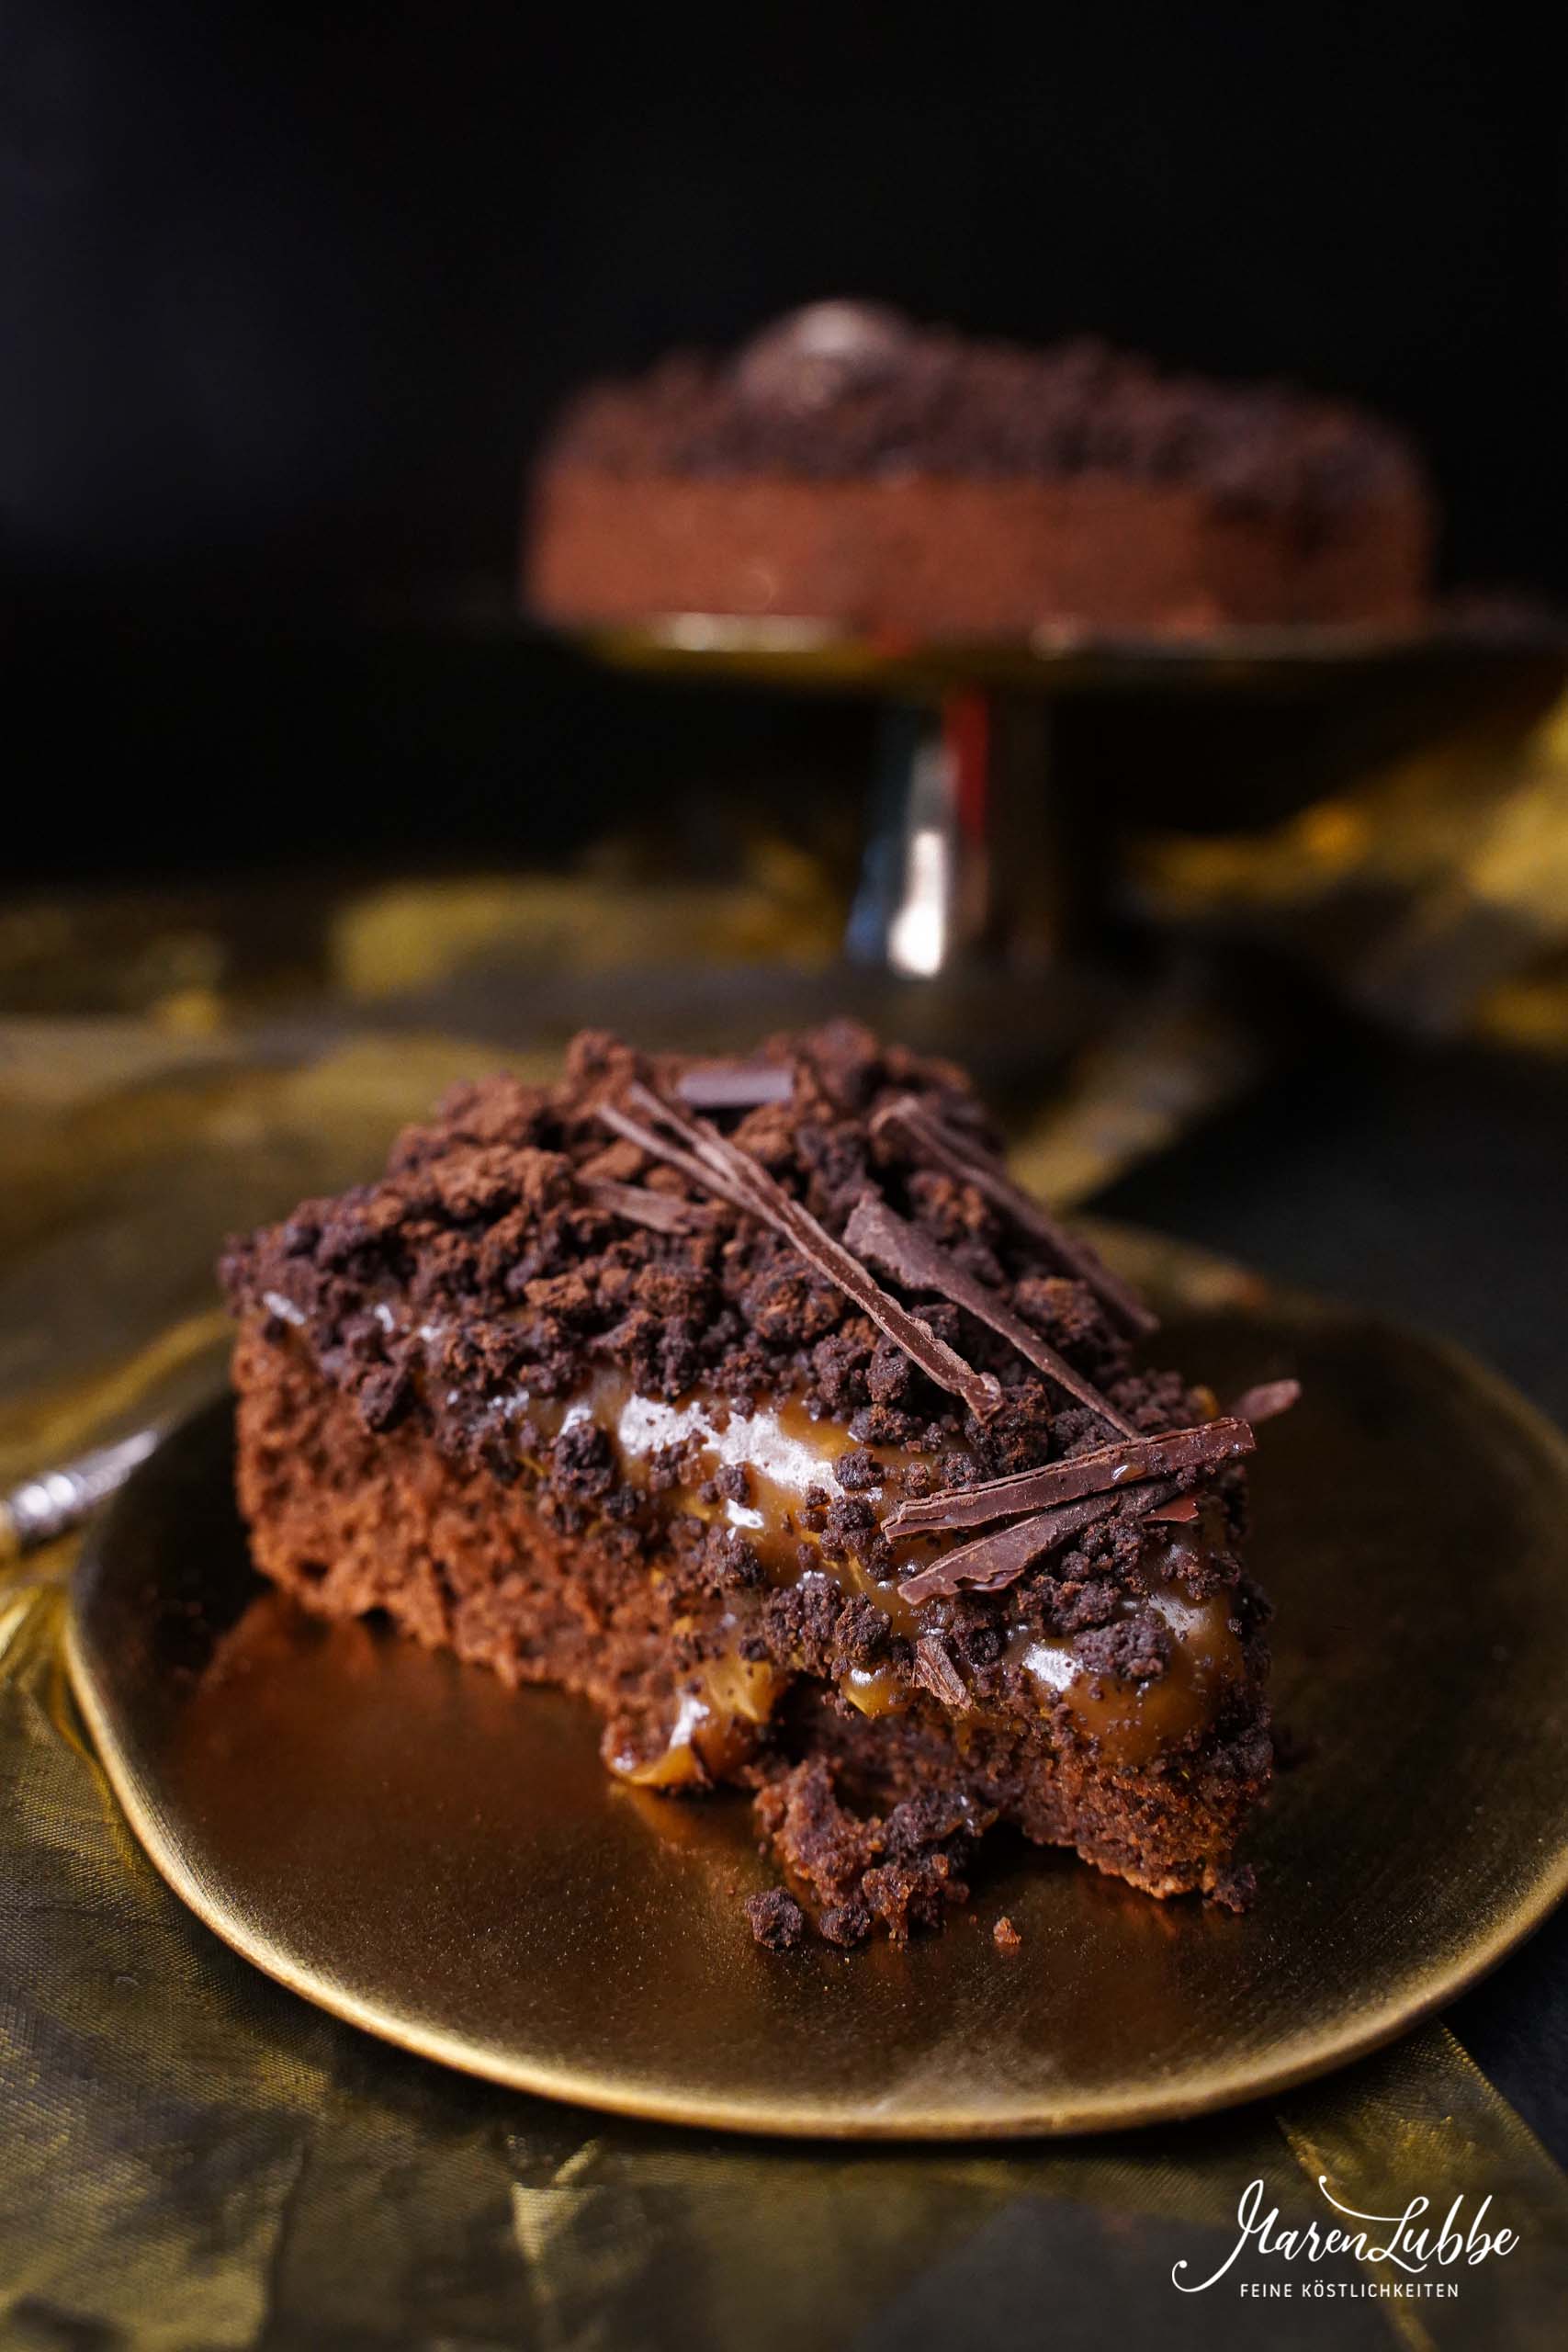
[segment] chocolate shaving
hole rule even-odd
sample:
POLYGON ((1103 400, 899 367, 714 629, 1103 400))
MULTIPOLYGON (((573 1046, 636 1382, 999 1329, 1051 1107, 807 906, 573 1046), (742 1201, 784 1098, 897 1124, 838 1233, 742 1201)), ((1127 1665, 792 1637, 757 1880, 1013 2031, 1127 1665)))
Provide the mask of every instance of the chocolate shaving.
POLYGON ((1293 1378, 1284 1378, 1250 1388, 1235 1400, 1230 1409, 1233 1416, 1255 1425, 1278 1417, 1294 1407, 1301 1397, 1301 1383, 1293 1378))
POLYGON ((1138 1437, 1007 1476, 901 1502, 886 1521, 884 1532, 890 1537, 980 1525, 1039 1511, 1082 1496, 1115 1493, 1151 1477, 1209 1469, 1254 1451, 1253 1432, 1244 1420, 1224 1417, 1195 1427, 1148 1437, 1138 1437))
POLYGON ((642 1187, 604 1181, 584 1184, 581 1188, 587 1201, 623 1220, 663 1234, 686 1234, 705 1229, 711 1221, 712 1212, 706 1205, 642 1187))
POLYGON ((1173 1480, 1162 1480, 1109 1494, 1096 1494, 1061 1504, 1053 1510, 1014 1522, 953 1551, 899 1583, 899 1597, 911 1605, 956 1597, 962 1591, 995 1591, 1011 1585, 1039 1558, 1093 1523, 1130 1503, 1139 1516, 1177 1498, 1178 1489, 1173 1480))
POLYGON ((966 1710, 971 1702, 967 1687, 959 1674, 945 1643, 938 1634, 924 1634, 915 1643, 912 1672, 915 1680, 942 1705, 953 1711, 966 1710))
POLYGON ((1162 1522, 1190 1523, 1199 1517, 1199 1504, 1196 1496, 1188 1493, 1168 1505, 1146 1513, 1149 1519, 1162 1522))
POLYGON ((774 1062, 742 1062, 714 1060, 689 1064, 677 1080, 674 1091, 688 1107, 698 1110, 745 1110, 787 1102, 794 1093, 794 1072, 790 1065, 774 1062))
POLYGON ((896 1128, 918 1155, 958 1181, 974 1186, 1050 1252, 1059 1264, 1087 1285, 1101 1303, 1134 1332, 1145 1335, 1157 1328, 1157 1320, 1134 1291, 1111 1272, 1087 1244, 1065 1230, 1034 1198, 1012 1182, 994 1157, 977 1155, 916 1097, 903 1096, 882 1107, 870 1121, 874 1136, 886 1127, 896 1128))
POLYGON ((700 1189, 717 1194, 741 1212, 748 1212, 748 1204, 733 1187, 716 1179, 701 1162, 632 1117, 615 1104, 605 1102, 597 1105, 597 1114, 602 1122, 625 1139, 635 1143, 649 1158, 674 1168, 700 1189))
POLYGON ((675 1133, 684 1148, 679 1149, 615 1105, 601 1105, 600 1114, 615 1130, 677 1167, 776 1231, 902 1349, 930 1379, 956 1395, 979 1417, 994 1412, 1002 1401, 1000 1385, 991 1375, 976 1372, 926 1324, 883 1290, 861 1261, 840 1244, 751 1157, 701 1120, 694 1119, 637 1080, 626 1090, 633 1109, 675 1133))
POLYGON ((998 1333, 1023 1358, 1128 1437, 1135 1435, 1134 1428, 1100 1392, 1037 1333, 922 1231, 903 1219, 873 1194, 861 1198, 846 1227, 845 1240, 850 1249, 908 1288, 936 1291, 998 1333))

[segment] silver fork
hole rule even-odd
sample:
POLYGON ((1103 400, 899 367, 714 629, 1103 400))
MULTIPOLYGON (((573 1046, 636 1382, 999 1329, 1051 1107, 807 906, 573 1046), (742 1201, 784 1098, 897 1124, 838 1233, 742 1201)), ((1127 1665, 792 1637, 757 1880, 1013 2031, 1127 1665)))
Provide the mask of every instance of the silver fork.
POLYGON ((0 1562, 17 1559, 74 1529, 124 1484, 133 1470, 154 1449, 160 1431, 146 1428, 113 1444, 93 1450, 25 1481, 0 1498, 0 1562))

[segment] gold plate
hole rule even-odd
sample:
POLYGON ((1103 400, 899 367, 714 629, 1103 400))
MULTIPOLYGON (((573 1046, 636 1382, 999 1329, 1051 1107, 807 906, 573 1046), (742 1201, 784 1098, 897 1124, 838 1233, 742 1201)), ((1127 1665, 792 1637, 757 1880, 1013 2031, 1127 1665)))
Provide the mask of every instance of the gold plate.
POLYGON ((186 1423, 139 1472, 83 1556, 72 1634, 72 1679, 111 1780, 153 1862, 217 1933, 302 1996, 401 2045, 526 2090, 631 2113, 715 2127, 865 2138, 971 2137, 1113 2128, 1210 2110, 1319 2074, 1385 2041, 1458 1992, 1539 1922, 1568 1884, 1568 1446, 1517 1397, 1454 1351, 1353 1316, 1277 1301, 1179 1316, 1161 1351, 1229 1396, 1247 1382, 1299 1369, 1306 1399, 1264 1434, 1254 1476, 1257 1569, 1277 1601, 1276 1712, 1304 1749, 1252 1838, 1262 1890, 1247 1917, 1145 1898, 1061 1855, 1005 1847, 982 1859, 972 1904, 941 1936, 846 1956, 819 1944, 775 1957, 754 1947, 737 1898, 768 1883, 740 1798, 682 1804, 625 1789, 602 1773, 589 1711, 554 1692, 507 1693, 491 1677, 361 1626, 311 1626, 257 1588, 231 1498, 228 1408, 186 1423), (1022 1950, 998 1952, 989 1928, 1003 1911, 1019 1926, 1022 1950))

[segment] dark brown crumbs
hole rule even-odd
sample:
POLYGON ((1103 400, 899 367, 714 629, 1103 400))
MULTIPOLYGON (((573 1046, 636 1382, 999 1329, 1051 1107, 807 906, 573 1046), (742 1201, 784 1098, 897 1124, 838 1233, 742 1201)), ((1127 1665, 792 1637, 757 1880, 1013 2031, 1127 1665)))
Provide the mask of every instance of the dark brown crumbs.
POLYGON ((1418 469, 1404 437, 1364 413, 1278 384, 1225 384, 1161 372, 1150 362, 1083 337, 1038 352, 918 325, 879 304, 822 304, 772 323, 731 357, 673 354, 638 381, 598 384, 573 401, 558 429, 551 456, 618 472, 716 475, 762 470, 822 479, 893 473, 1054 479, 1104 469, 1163 483, 1196 483, 1225 507, 1311 514, 1420 481, 1418 469))
POLYGON ((751 1474, 745 1464, 739 1463, 723 1464, 713 1476, 703 1481, 697 1490, 702 1499, 710 1504, 731 1500, 744 1506, 750 1502, 751 1491, 751 1474))
POLYGON ((1135 1614, 1078 1634, 1073 1644, 1075 1656, 1089 1673, 1130 1681, 1145 1681, 1162 1678, 1168 1669, 1173 1647, 1169 1629, 1159 1616, 1145 1608, 1135 1614))
POLYGON ((759 1826, 781 1865, 814 1905, 818 1930, 829 1943, 857 1944, 880 1928, 901 1943, 918 1928, 939 1926, 948 1906, 967 1901, 968 1888, 959 1872, 989 1819, 950 1790, 909 1798, 883 1816, 858 1816, 839 1802, 828 1765, 813 1757, 762 1789, 755 1802, 759 1826))
POLYGON ((807 1921, 801 1907, 784 1889, 775 1888, 751 1895, 743 1906, 756 1943, 771 1951, 787 1951, 800 1944, 807 1933, 807 1921))
MULTIPOLYGON (((976 1414, 988 1417, 1000 1404, 1000 1389, 993 1375, 971 1368, 928 1319, 918 1317, 881 1288, 861 1261, 776 1180, 760 1159, 705 1123, 688 1118, 675 1104, 635 1079, 625 1090, 625 1101, 655 1129, 672 1131, 679 1140, 671 1163, 683 1169, 699 1163, 707 1185, 772 1228, 903 1351, 930 1381, 956 1394, 976 1414)), ((606 1107, 605 1115, 623 1113, 623 1103, 606 1107)), ((624 1114, 611 1120, 625 1133, 624 1114)))
POLYGON ((997 1919, 992 1929, 993 1941, 1000 1951, 1015 1951, 1022 1948, 1023 1939, 1010 1917, 1004 1915, 997 1919))
POLYGON ((887 1619, 863 1596, 846 1597, 826 1575, 807 1572, 796 1583, 769 1591, 762 1609, 761 1637, 774 1663, 792 1671, 803 1671, 826 1679, 839 1679, 852 1668, 869 1664, 887 1644, 887 1619))
POLYGON ((863 1491, 878 1485, 883 1476, 881 1468, 874 1457, 863 1445, 840 1455, 832 1466, 840 1487, 849 1492, 863 1491))
POLYGON ((1243 1864, 1231 1866, 1218 1871, 1207 1891, 1212 1901, 1222 1908, 1239 1914, 1250 1908, 1257 1894, 1257 1874, 1254 1866, 1243 1864))

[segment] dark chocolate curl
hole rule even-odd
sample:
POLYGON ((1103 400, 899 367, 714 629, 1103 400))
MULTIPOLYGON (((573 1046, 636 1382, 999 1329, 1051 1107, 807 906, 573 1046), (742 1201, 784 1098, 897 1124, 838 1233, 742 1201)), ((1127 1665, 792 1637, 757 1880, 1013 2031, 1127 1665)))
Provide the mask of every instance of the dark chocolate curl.
POLYGON ((899 1583, 898 1593, 905 1601, 917 1606, 931 1600, 953 1598, 962 1591, 995 1591, 1014 1584, 1035 1561, 1098 1521, 1129 1504, 1137 1516, 1176 1498, 1179 1490, 1174 1481, 1161 1479, 1121 1492, 1090 1495, 1002 1527, 951 1552, 899 1583))
POLYGON ((971 1703, 969 1690, 959 1673, 945 1642, 939 1634, 932 1633, 920 1637, 915 1645, 913 1669, 914 1679, 944 1706, 953 1711, 965 1710, 971 1703))
POLYGON ((1068 1273, 1082 1281, 1111 1313, 1134 1333, 1146 1334, 1157 1328, 1157 1320, 1136 1293, 1106 1266, 1095 1251, 1056 1222, 1038 1201, 1012 1182, 995 1157, 978 1154, 947 1126, 918 1098, 905 1095, 882 1107, 870 1122, 874 1135, 886 1127, 895 1129, 920 1159, 977 1190, 1043 1246, 1068 1273))
POLYGON ((910 1289, 934 1290, 996 1331, 1020 1354, 1066 1392, 1131 1438, 1134 1430, 1104 1396, 1037 1333, 922 1231, 898 1216, 884 1202, 867 1193, 858 1203, 846 1228, 845 1240, 852 1250, 910 1289))
POLYGON ((664 1234, 691 1233, 705 1229, 714 1213, 706 1205, 642 1187, 604 1181, 582 1185, 583 1196, 594 1205, 625 1221, 664 1234))
POLYGON ((734 1189, 717 1179, 696 1159, 632 1117, 615 1104, 605 1102, 598 1106, 597 1114, 602 1122, 625 1139, 637 1144, 649 1158, 677 1170, 701 1189, 716 1194, 739 1209, 747 1210, 747 1204, 734 1189))
POLYGON ((1199 1519, 1200 1508, 1197 1497, 1191 1493, 1179 1497, 1176 1501, 1150 1511, 1147 1515, 1150 1519, 1162 1522, 1190 1523, 1199 1519))
POLYGON ((747 1110, 790 1101, 794 1091, 794 1070, 788 1063, 711 1060, 690 1063, 681 1073, 674 1087, 682 1103, 694 1110, 747 1110))
POLYGON ((1293 1378, 1284 1378, 1250 1388, 1235 1400, 1231 1408, 1233 1417, 1255 1425, 1278 1417, 1294 1407, 1301 1397, 1301 1383, 1293 1378))
POLYGON ((983 1525, 1045 1510, 1082 1496, 1116 1493, 1154 1476, 1209 1470, 1255 1451, 1255 1442, 1249 1425, 1229 1416, 1194 1427, 1149 1437, 1137 1437, 1004 1477, 902 1502, 886 1519, 884 1532, 891 1537, 983 1525))

